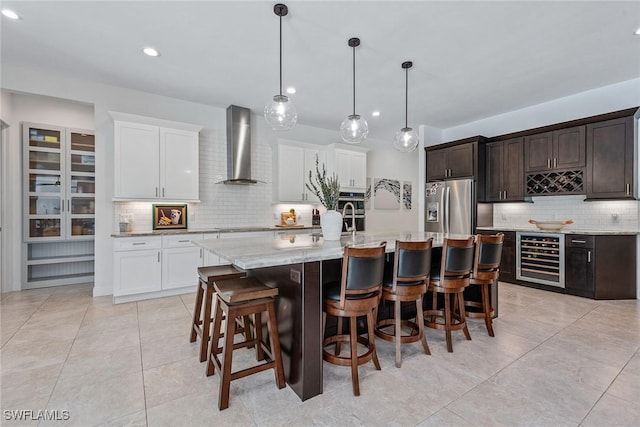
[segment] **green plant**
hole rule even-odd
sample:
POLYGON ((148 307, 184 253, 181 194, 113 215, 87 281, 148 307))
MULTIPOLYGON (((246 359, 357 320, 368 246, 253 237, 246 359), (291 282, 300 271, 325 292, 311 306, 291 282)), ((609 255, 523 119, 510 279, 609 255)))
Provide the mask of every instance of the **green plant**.
POLYGON ((309 170, 309 182, 305 184, 307 189, 313 193, 327 210, 336 210, 338 206, 338 202, 340 190, 340 185, 338 177, 334 172, 331 176, 327 176, 327 171, 323 162, 322 171, 320 171, 319 160, 318 155, 316 155, 315 166, 315 180, 313 176, 313 171, 309 170))

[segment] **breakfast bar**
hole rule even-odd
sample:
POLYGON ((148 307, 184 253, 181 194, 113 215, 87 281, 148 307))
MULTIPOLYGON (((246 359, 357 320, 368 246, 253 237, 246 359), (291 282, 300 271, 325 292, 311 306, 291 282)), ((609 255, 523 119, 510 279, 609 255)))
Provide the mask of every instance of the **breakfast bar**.
POLYGON ((397 232, 393 233, 369 233, 344 236, 338 241, 325 241, 319 234, 283 235, 276 237, 243 238, 230 240, 214 239, 195 241, 195 244, 217 255, 271 287, 278 288, 279 292, 276 305, 278 326, 287 383, 303 401, 323 392, 322 363, 322 283, 339 278, 341 273, 340 265, 344 246, 364 246, 376 244, 382 241, 387 241, 387 253, 393 252, 396 240, 407 240, 420 241, 433 238, 433 247, 441 247, 445 237, 463 238, 468 236, 413 232, 397 232))

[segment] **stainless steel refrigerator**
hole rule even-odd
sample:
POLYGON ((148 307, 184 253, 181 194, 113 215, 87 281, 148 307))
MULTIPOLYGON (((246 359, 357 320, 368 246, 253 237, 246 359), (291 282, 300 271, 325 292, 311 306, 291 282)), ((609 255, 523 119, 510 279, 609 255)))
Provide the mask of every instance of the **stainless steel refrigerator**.
POLYGON ((456 180, 430 182, 426 183, 426 200, 425 231, 455 234, 463 234, 468 235, 474 233, 476 225, 476 198, 473 178, 456 180))

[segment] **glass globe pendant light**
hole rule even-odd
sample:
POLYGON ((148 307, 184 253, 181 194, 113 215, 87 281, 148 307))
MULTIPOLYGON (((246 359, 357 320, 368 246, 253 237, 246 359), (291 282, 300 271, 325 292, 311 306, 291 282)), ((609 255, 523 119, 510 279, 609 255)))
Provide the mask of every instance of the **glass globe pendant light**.
POLYGON ((356 114, 355 109, 355 48, 360 45, 360 38, 350 38, 348 41, 348 45, 353 48, 353 113, 345 118, 342 122, 340 128, 341 136, 345 143, 354 144, 362 142, 367 137, 368 131, 368 125, 365 119, 359 115, 356 114))
POLYGON ((271 126, 273 130, 290 130, 296 124, 297 118, 297 111, 291 100, 287 96, 282 94, 282 17, 288 15, 288 7, 283 4, 276 4, 274 7, 274 12, 280 19, 280 27, 279 62, 280 75, 279 82, 279 94, 274 96, 272 101, 265 106, 264 111, 264 116, 267 123, 271 126))
POLYGON ((405 71, 405 126, 397 132, 394 138, 394 145, 397 150, 401 152, 410 152, 415 150, 419 144, 419 139, 417 133, 407 125, 408 107, 408 71, 413 65, 411 61, 402 62, 402 67, 405 71))

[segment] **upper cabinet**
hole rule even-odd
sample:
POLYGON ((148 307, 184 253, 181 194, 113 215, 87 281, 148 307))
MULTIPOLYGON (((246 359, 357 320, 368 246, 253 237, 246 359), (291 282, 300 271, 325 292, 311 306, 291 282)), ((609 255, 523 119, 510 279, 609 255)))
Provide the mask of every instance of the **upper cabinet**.
MULTIPOLYGON (((199 201, 199 126, 167 123, 180 126, 173 127, 154 124, 160 120, 141 118, 137 121, 119 120, 121 113, 112 113, 115 119, 114 130, 115 151, 114 156, 114 175, 115 179, 114 198, 128 200, 166 200, 199 201)), ((137 116, 124 115, 128 118, 137 116)))
POLYGON ((24 169, 24 182, 25 242, 93 239, 95 219, 95 147, 93 131, 72 129, 29 123, 23 123, 24 169))
POLYGON ((485 199, 482 201, 491 202, 503 202, 524 201, 523 145, 523 137, 508 140, 488 143, 484 147, 486 152, 485 167, 485 199))
POLYGON ((456 142, 447 144, 447 146, 442 148, 428 147, 426 150, 426 177, 428 181, 462 178, 476 178, 477 170, 477 157, 478 153, 477 148, 478 140, 483 137, 477 137, 470 140, 464 140, 470 142, 456 142))
POLYGON ((633 136, 634 129, 633 117, 625 117, 587 125, 587 183, 586 187, 587 199, 622 199, 634 197, 633 178, 634 147, 633 136))
POLYGON ((525 172, 547 171, 551 170, 573 168, 585 168, 585 126, 578 126, 529 136, 525 137, 525 172))
POLYGON ((318 198, 306 188, 310 170, 315 177, 315 165, 316 155, 318 157, 321 169, 326 162, 326 152, 319 147, 305 147, 293 145, 279 144, 277 148, 277 163, 275 186, 277 189, 277 195, 276 202, 319 203, 318 198))
POLYGON ((336 148, 334 151, 335 159, 335 172, 339 179, 341 188, 350 190, 359 189, 364 190, 366 186, 366 153, 358 151, 345 150, 336 148))

